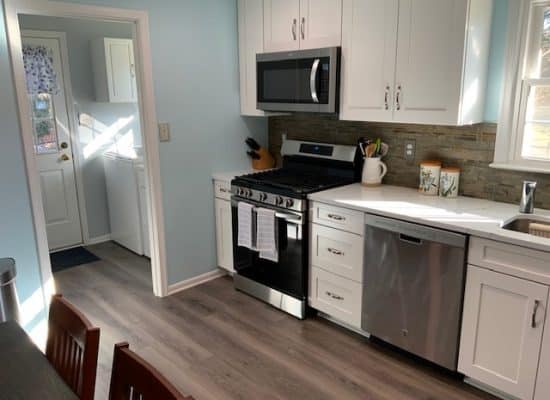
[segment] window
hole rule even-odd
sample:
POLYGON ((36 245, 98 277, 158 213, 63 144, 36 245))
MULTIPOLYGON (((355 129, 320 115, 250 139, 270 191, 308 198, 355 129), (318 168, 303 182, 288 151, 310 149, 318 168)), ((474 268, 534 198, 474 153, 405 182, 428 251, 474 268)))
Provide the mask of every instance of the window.
POLYGON ((54 153, 58 151, 57 130, 52 95, 45 93, 40 93, 42 94, 30 95, 29 96, 31 104, 33 131, 35 151, 36 155, 54 153))
POLYGON ((507 67, 501 112, 498 130, 494 166, 506 168, 550 173, 550 1, 528 0, 510 1, 510 11, 508 39, 507 67))

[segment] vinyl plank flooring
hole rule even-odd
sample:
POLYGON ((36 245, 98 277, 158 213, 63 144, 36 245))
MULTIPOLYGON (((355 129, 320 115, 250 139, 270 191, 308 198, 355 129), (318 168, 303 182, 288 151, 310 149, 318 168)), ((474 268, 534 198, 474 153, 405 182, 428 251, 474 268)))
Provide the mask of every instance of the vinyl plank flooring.
POLYGON ((280 399, 443 400, 487 400, 495 398, 463 383, 455 376, 316 317, 301 321, 233 289, 231 277, 220 278, 163 299, 155 298, 152 292, 150 261, 110 242, 87 248, 102 260, 54 274, 57 289, 101 328, 101 337, 96 396, 99 400, 107 398, 114 343, 127 340, 133 349, 154 365, 183 392, 191 394, 198 400, 280 399))

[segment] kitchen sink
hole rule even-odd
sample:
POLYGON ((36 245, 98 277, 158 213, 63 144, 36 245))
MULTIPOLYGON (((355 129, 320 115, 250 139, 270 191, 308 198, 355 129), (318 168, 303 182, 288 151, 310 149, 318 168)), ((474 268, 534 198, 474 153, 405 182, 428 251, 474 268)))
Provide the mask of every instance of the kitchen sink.
POLYGON ((503 229, 529 234, 530 232, 529 228, 531 223, 534 223, 550 226, 550 218, 540 217, 535 216, 531 215, 519 215, 504 223, 502 226, 503 229))

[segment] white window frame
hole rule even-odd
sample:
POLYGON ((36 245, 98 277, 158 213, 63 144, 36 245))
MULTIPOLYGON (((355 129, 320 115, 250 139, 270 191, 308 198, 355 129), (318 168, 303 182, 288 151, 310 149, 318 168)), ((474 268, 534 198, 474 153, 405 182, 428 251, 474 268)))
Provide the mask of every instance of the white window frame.
POLYGON ((509 12, 507 36, 507 48, 505 56, 505 71, 495 149, 494 161, 490 166, 495 168, 544 173, 550 173, 550 161, 529 159, 523 158, 521 154, 522 150, 524 131, 525 116, 530 88, 533 83, 550 85, 550 79, 523 79, 528 66, 530 47, 534 38, 531 17, 534 7, 545 5, 550 6, 550 0, 514 0, 509 2, 509 12))

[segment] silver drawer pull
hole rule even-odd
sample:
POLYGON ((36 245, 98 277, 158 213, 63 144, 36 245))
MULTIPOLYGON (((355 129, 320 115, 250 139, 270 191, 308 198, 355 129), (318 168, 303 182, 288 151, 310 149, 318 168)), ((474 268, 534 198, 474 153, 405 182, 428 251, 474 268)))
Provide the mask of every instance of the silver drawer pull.
POLYGON ((326 295, 336 300, 344 300, 344 297, 341 296, 328 291, 326 291, 326 295))
POLYGON ((330 254, 331 253, 335 255, 342 256, 344 255, 344 252, 333 248, 327 248, 327 250, 330 254))
POLYGON ((223 193, 227 193, 229 191, 227 189, 223 188, 219 188, 219 191, 223 193))
POLYGON ((534 305, 531 322, 531 327, 533 328, 537 328, 537 324, 536 319, 538 309, 540 305, 540 301, 539 300, 535 300, 534 305))
POLYGON ((333 214, 327 214, 328 218, 338 221, 344 221, 347 219, 344 217, 339 215, 333 214))

